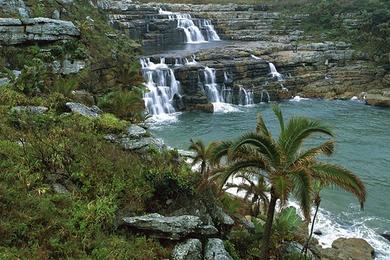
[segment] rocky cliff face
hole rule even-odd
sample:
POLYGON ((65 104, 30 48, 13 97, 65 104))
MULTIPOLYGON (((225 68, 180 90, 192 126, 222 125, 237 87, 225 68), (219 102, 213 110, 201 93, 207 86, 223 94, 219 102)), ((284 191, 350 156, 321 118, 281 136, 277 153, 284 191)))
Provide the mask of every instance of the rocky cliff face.
MULTIPOLYGON (((314 42, 311 37, 304 32, 300 25, 303 14, 290 16, 268 11, 266 6, 258 5, 198 5, 176 4, 133 4, 122 1, 98 1, 98 5, 108 11, 110 23, 115 27, 140 40, 147 49, 160 47, 175 42, 184 42, 185 36, 183 31, 177 27, 177 22, 160 13, 160 9, 172 12, 189 14, 195 19, 209 19, 214 25, 220 37, 231 42, 227 44, 222 44, 214 48, 207 48, 195 51, 167 52, 151 56, 156 62, 162 55, 168 63, 175 64, 177 59, 196 57, 198 63, 174 68, 176 79, 180 81, 185 97, 185 106, 191 107, 195 104, 208 103, 202 91, 202 71, 206 66, 216 70, 216 83, 227 85, 233 89, 233 104, 237 102, 240 87, 253 91, 255 103, 262 101, 263 90, 268 90, 272 99, 289 98, 295 95, 310 97, 350 99, 354 96, 364 96, 363 92, 390 87, 386 80, 389 76, 389 71, 368 58, 366 54, 353 49, 351 43, 341 42, 314 42), (275 65, 282 77, 276 77, 270 72, 269 61, 275 65), (226 74, 228 74, 232 82, 226 83, 226 74)), ((354 31, 360 22, 359 15, 349 14, 342 18, 346 28, 354 31)))
POLYGON ((57 20, 46 18, 28 18, 24 19, 4 18, 0 18, 0 45, 14 45, 41 42, 50 42, 67 39, 74 39, 79 37, 80 33, 73 23, 68 21, 57 20))

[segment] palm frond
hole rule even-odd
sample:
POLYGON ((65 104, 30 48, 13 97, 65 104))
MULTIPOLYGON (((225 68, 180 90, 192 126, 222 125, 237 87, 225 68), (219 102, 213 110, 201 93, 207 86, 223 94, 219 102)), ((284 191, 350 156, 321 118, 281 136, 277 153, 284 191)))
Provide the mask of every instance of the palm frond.
POLYGON ((285 128, 283 115, 279 105, 275 104, 272 107, 272 109, 277 118, 279 122, 281 133, 284 132, 285 128))
POLYGON ((240 137, 235 143, 232 148, 233 153, 234 152, 239 151, 240 148, 245 145, 249 145, 256 149, 260 154, 262 154, 268 158, 272 162, 276 164, 279 162, 279 153, 277 148, 275 144, 272 139, 258 134, 256 133, 247 133, 240 137))
POLYGON ((316 159, 316 157, 323 154, 324 155, 329 156, 333 154, 335 146, 335 141, 333 140, 329 140, 317 146, 307 150, 305 152, 298 154, 298 155, 295 159, 291 161, 289 166, 293 165, 298 167, 306 164, 316 159))
POLYGON ((323 163, 319 162, 312 166, 313 176, 316 180, 319 180, 325 186, 333 185, 353 194, 359 201, 362 209, 364 207, 364 203, 366 199, 366 190, 364 185, 360 178, 354 174, 350 171, 337 165, 327 163, 323 163))
POLYGON ((281 134, 279 138, 279 144, 283 149, 289 161, 294 157, 296 153, 302 145, 305 140, 312 135, 317 133, 326 135, 333 136, 332 131, 326 126, 321 123, 321 122, 303 117, 295 117, 290 119, 286 128, 281 134))
POLYGON ((290 175, 291 179, 293 183, 293 193, 295 197, 299 202, 300 207, 306 220, 310 221, 310 213, 312 198, 312 180, 310 173, 309 173, 305 171, 298 171, 300 172, 295 172, 290 175))
POLYGON ((210 150, 210 159, 213 164, 219 164, 222 158, 228 155, 229 151, 231 148, 233 144, 233 142, 231 141, 223 141, 221 142, 215 142, 210 150))
POLYGON ((263 114, 259 113, 257 115, 256 132, 259 134, 261 134, 270 138, 271 138, 271 135, 266 125, 262 115, 263 114))

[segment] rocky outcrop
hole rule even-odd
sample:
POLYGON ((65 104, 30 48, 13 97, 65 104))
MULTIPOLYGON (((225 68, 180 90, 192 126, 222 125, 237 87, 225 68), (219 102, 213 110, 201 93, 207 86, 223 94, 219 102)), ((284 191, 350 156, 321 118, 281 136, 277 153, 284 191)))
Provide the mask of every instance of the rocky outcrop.
POLYGON ((146 136, 147 133, 145 129, 137 125, 132 124, 132 125, 129 126, 127 130, 128 137, 139 138, 146 136))
POLYGON ((101 116, 99 115, 103 112, 96 106, 89 107, 85 105, 80 103, 68 102, 67 101, 66 106, 71 112, 79 114, 83 116, 91 118, 96 118, 101 116))
POLYGON ((173 260, 201 260, 202 258, 202 243, 197 239, 189 239, 184 242, 176 245, 173 250, 172 255, 173 260))
POLYGON ((73 23, 69 21, 57 20, 46 18, 28 18, 24 19, 4 18, 0 18, 0 45, 11 45, 26 44, 36 42, 50 42, 67 39, 74 39, 80 37, 80 32, 73 23))
POLYGON ((8 13, 13 14, 17 14, 25 18, 29 16, 29 10, 26 6, 23 0, 0 0, 0 10, 2 10, 8 13))
POLYGON ((213 239, 208 239, 205 249, 205 254, 204 259, 207 260, 217 260, 215 259, 222 260, 234 260, 226 250, 224 246, 224 244, 222 240, 217 238, 211 238, 213 239))
POLYGON ((127 217, 123 218, 124 224, 129 227, 144 231, 152 234, 158 237, 165 238, 171 240, 178 240, 182 239, 191 235, 200 236, 211 236, 217 234, 218 230, 214 226, 208 225, 204 225, 200 218, 196 216, 188 215, 166 217, 156 213, 146 215, 134 217, 127 217))
POLYGON ((59 73, 65 75, 74 74, 78 73, 83 69, 86 67, 86 62, 82 60, 75 60, 73 61, 66 59, 62 61, 54 61, 52 64, 52 68, 54 73, 59 73))
POLYGON ((42 114, 48 111, 48 108, 43 106, 16 106, 11 109, 11 112, 16 113, 24 112, 34 114, 42 114))
POLYGON ((368 105, 380 106, 385 107, 390 107, 390 89, 382 89, 384 90, 373 91, 369 92, 366 96, 365 99, 368 105))
POLYGON ((326 260, 347 260, 354 259, 369 260, 374 258, 375 253, 373 247, 369 244, 363 239, 355 238, 339 238, 332 243, 332 248, 329 248, 320 250, 321 259, 326 260))
MULTIPOLYGON (((206 66, 216 70, 216 82, 221 88, 225 87, 231 91, 229 102, 239 104, 241 88, 252 92, 255 103, 268 101, 268 95, 271 100, 288 99, 296 95, 305 97, 350 99, 372 89, 382 89, 390 86, 390 74, 387 66, 379 66, 364 53, 353 49, 350 42, 313 42, 313 37, 304 32, 301 23, 306 14, 292 15, 269 11, 266 5, 238 5, 232 4, 220 5, 216 4, 204 5, 148 3, 149 4, 133 4, 127 1, 106 0, 97 5, 110 13, 109 20, 114 27, 141 41, 147 53, 150 46, 155 54, 156 49, 167 44, 185 42, 185 36, 183 31, 169 13, 159 13, 160 9, 172 12, 190 14, 195 24, 200 24, 206 19, 212 22, 220 37, 225 40, 234 40, 234 42, 226 42, 214 43, 214 48, 208 47, 177 52, 166 52, 156 55, 149 55, 154 62, 159 62, 160 57, 164 57, 166 63, 174 66, 175 77, 181 83, 183 94, 180 104, 176 105, 175 110, 199 110, 212 112, 213 108, 204 92, 204 70, 206 66), (268 62, 272 62, 281 74, 280 78, 272 76, 268 62), (191 60, 194 54, 198 63, 192 62, 183 66, 175 66, 179 64, 183 65, 182 60, 191 60)), ((351 13, 339 16, 348 30, 357 30, 362 22, 361 14, 351 13)), ((373 102, 383 104, 387 102, 383 97, 376 97, 373 102)))

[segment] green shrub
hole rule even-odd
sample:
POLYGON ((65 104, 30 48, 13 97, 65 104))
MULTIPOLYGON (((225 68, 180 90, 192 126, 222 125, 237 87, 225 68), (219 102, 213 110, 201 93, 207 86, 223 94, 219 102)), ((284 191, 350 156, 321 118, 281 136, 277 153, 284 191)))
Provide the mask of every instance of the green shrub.
POLYGON ((104 113, 103 115, 96 120, 96 124, 99 131, 106 133, 120 133, 125 132, 127 127, 129 124, 128 122, 119 119, 113 115, 112 114, 104 113))
POLYGON ((135 88, 131 91, 124 90, 122 91, 115 91, 110 93, 106 95, 100 99, 98 104, 103 110, 111 113, 122 119, 127 120, 131 122, 136 122, 143 121, 144 107, 144 102, 142 98, 142 93, 139 89, 135 88))

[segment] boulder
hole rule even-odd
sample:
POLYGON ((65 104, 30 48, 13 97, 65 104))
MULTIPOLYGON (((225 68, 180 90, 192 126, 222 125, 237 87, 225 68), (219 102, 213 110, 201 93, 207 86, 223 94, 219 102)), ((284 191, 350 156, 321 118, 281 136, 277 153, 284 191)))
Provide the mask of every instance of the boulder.
POLYGON ((209 236, 217 234, 218 230, 214 227, 210 225, 204 225, 200 218, 196 216, 188 215, 166 217, 161 215, 157 213, 134 217, 124 217, 123 220, 125 225, 132 228, 154 234, 158 237, 164 238, 172 240, 179 240, 186 237, 190 235, 201 236, 209 236))
POLYGON ((69 192, 66 188, 66 187, 59 183, 56 183, 52 184, 53 189, 56 193, 61 194, 68 194, 69 192))
POLYGON ((29 10, 26 6, 23 0, 0 0, 0 10, 3 10, 7 12, 18 14, 22 17, 28 17, 29 15, 29 10))
POLYGON ((59 40, 72 39, 78 38, 80 36, 80 32, 72 22, 39 17, 41 18, 28 18, 24 19, 6 18, 0 18, 0 45, 15 45, 36 42, 51 42, 59 40))
POLYGON ((176 245, 173 250, 172 255, 173 260, 201 260, 202 258, 202 243, 197 239, 189 239, 184 242, 176 245))
POLYGON ((389 233, 385 233, 381 234, 381 236, 390 241, 390 231, 389 233))
POLYGON ((159 149, 163 148, 163 142, 160 140, 152 137, 148 137, 139 139, 134 139, 134 137, 124 137, 119 140, 119 143, 123 149, 128 150, 138 150, 143 148, 152 147, 159 149))
POLYGON ((15 112, 19 113, 21 112, 25 112, 33 114, 42 114, 48 111, 48 108, 43 106, 18 106, 11 108, 11 112, 15 112))
POLYGON ((130 125, 127 130, 127 133, 129 137, 138 138, 144 137, 147 133, 145 129, 137 125, 133 125, 135 124, 131 125, 130 125))
POLYGON ((349 260, 354 259, 365 260, 369 260, 373 259, 375 254, 374 249, 368 242, 363 239, 357 238, 337 238, 332 244, 332 248, 328 248, 320 250, 321 259, 328 260, 349 260))
POLYGON ((217 238, 211 238, 207 240, 207 241, 205 249, 205 254, 204 259, 207 260, 234 260, 226 250, 224 246, 224 244, 222 240, 217 238))
POLYGON ((54 61, 52 64, 52 69, 54 73, 59 73, 65 75, 74 74, 78 73, 83 69, 86 67, 86 62, 82 60, 77 60, 71 61, 67 59, 66 59, 62 61, 54 61))
POLYGON ((86 117, 95 118, 100 117, 100 114, 103 112, 96 106, 89 107, 80 103, 68 102, 67 101, 66 105, 71 111, 71 112, 80 114, 81 115, 86 117))
POLYGON ((376 92, 366 94, 366 103, 369 105, 386 107, 390 107, 390 89, 384 89, 376 92))

